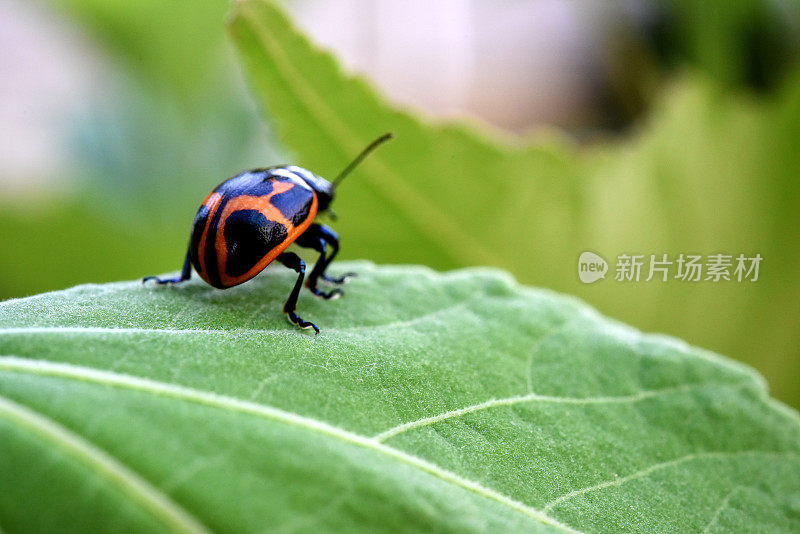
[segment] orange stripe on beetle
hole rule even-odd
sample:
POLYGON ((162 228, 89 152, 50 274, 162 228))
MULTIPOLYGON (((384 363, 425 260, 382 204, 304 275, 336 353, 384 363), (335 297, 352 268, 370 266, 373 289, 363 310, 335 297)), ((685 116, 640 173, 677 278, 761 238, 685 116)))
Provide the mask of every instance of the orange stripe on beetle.
POLYGON ((205 248, 206 240, 211 222, 222 199, 222 195, 213 191, 206 198, 200 207, 204 206, 208 208, 208 213, 205 226, 200 238, 198 249, 198 260, 200 268, 200 272, 198 273, 205 281, 210 283, 207 272, 205 262, 205 248))
POLYGON ((273 183, 273 191, 266 195, 260 196, 241 195, 230 199, 225 205, 220 217, 216 232, 216 238, 215 242, 220 283, 225 287, 232 287, 250 279, 259 273, 297 238, 311 223, 316 215, 318 203, 316 194, 312 191, 312 203, 307 217, 300 225, 296 226, 287 218, 270 202, 273 196, 290 190, 296 185, 291 182, 277 181, 273 183), (233 277, 228 275, 226 269, 227 264, 228 248, 224 233, 226 219, 239 210, 251 210, 260 212, 267 219, 281 224, 287 230, 287 236, 282 242, 273 248, 249 270, 241 275, 233 277))

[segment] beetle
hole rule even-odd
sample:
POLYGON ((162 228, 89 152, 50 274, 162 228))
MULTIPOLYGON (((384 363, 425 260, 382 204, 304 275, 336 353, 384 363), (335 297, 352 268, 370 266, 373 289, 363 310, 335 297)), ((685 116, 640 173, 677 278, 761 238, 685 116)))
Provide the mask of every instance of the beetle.
POLYGON ((303 282, 315 296, 328 300, 337 298, 343 294, 337 287, 328 293, 317 288, 319 278, 340 286, 356 273, 348 273, 340 277, 329 277, 325 271, 339 251, 339 237, 330 227, 313 222, 321 212, 334 216, 330 208, 337 186, 375 148, 393 137, 389 132, 372 142, 331 182, 301 167, 289 165, 253 169, 239 174, 223 182, 206 197, 199 208, 192 224, 188 248, 180 276, 173 278, 143 277, 142 283, 153 280, 158 284, 176 284, 190 279, 192 266, 202 279, 215 288, 226 289, 243 283, 254 277, 275 260, 298 273, 297 280, 282 309, 291 323, 305 329, 313 328, 318 335, 320 329, 313 323, 304 320, 296 314, 297 301, 303 282), (306 280, 306 265, 296 253, 283 251, 292 243, 317 251, 321 254, 306 280), (332 252, 326 256, 328 246, 332 252))

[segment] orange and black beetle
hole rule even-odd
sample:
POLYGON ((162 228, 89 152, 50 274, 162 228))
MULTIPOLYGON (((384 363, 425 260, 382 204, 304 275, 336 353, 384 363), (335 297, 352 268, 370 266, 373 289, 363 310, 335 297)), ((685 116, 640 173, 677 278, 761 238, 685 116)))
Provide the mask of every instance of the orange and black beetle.
POLYGON ((192 265, 204 281, 217 288, 225 289, 245 282, 258 274, 275 259, 300 275, 283 308, 290 322, 305 329, 312 328, 319 334, 318 326, 300 318, 295 312, 299 292, 305 277, 305 264, 297 254, 283 251, 292 243, 315 250, 321 254, 305 283, 312 294, 327 300, 342 295, 340 288, 325 293, 317 288, 318 278, 336 284, 343 284, 354 272, 333 279, 324 272, 339 251, 338 235, 327 226, 313 223, 315 216, 328 210, 337 184, 378 145, 391 138, 392 134, 385 134, 373 142, 331 182, 297 166, 281 166, 250 170, 228 179, 212 191, 201 204, 192 225, 189 245, 181 275, 175 278, 162 279, 152 276, 144 277, 143 282, 154 280, 159 284, 172 284, 189 280, 192 265), (326 258, 327 245, 333 250, 326 258))

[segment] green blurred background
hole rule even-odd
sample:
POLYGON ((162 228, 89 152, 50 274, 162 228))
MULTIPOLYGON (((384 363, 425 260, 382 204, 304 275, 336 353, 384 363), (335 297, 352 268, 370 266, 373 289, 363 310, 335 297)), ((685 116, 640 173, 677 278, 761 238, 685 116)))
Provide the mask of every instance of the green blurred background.
MULTIPOLYGON (((646 330, 668 333, 751 364, 765 374, 776 397, 800 406, 800 272, 799 177, 800 167, 800 8, 796 2, 771 0, 610 2, 555 0, 412 2, 298 0, 281 4, 311 39, 333 51, 349 69, 362 73, 390 102, 426 117, 466 116, 471 129, 513 155, 527 144, 546 148, 529 156, 573 185, 580 199, 566 199, 535 183, 498 201, 507 214, 522 209, 513 199, 539 194, 537 209, 554 213, 552 228, 514 228, 511 232, 542 242, 537 255, 516 254, 507 227, 484 244, 501 253, 484 261, 510 270, 523 282, 577 295, 611 316, 646 330), (757 283, 617 283, 610 278, 589 287, 578 282, 575 260, 583 250, 595 250, 612 263, 618 253, 762 254, 764 260, 757 283), (577 220, 601 220, 605 223, 576 235, 558 226, 577 220), (565 221, 563 204, 571 204, 565 221)), ((227 177, 247 168, 295 161, 293 147, 281 145, 275 121, 263 120, 245 85, 236 53, 225 32, 226 1, 62 0, 34 3, 4 0, 0 24, 3 73, 1 87, 0 298, 12 298, 82 283, 129 279, 180 268, 193 211, 209 189, 227 177)), ((384 244, 367 230, 393 220, 391 206, 366 205, 355 174, 337 206, 344 258, 365 258, 384 263, 424 263, 443 270, 474 262, 427 243, 384 244)), ((457 177, 442 175, 442 186, 451 188, 454 206, 486 192, 460 190, 457 177)), ((311 169, 330 176, 343 165, 338 151, 331 147, 331 167, 311 169)), ((512 163, 480 170, 500 182, 512 163)))

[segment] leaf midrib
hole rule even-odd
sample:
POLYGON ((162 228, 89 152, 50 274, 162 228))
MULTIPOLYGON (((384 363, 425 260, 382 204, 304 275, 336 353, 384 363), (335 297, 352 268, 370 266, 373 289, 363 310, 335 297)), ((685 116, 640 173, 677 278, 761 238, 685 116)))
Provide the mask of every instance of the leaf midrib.
POLYGON ((544 513, 573 496, 645 476, 653 471, 697 459, 747 456, 798 457, 795 455, 778 451, 709 451, 693 453, 686 456, 646 467, 624 477, 577 489, 554 499, 541 511, 513 499, 495 490, 446 470, 431 462, 386 445, 375 438, 370 438, 336 427, 325 422, 266 405, 174 384, 86 367, 43 360, 36 360, 3 355, 0 359, 0 369, 42 376, 70 379, 116 387, 192 402, 229 411, 258 416, 320 433, 341 441, 370 449, 428 473, 444 481, 504 505, 536 521, 570 532, 579 532, 544 513))
POLYGON ((426 460, 389 446, 374 439, 341 429, 325 422, 266 405, 179 385, 86 367, 43 360, 5 356, 0 358, 0 369, 42 376, 70 379, 120 388, 192 402, 225 410, 263 417, 271 420, 317 432, 344 442, 370 449, 425 472, 453 485, 499 503, 540 523, 555 527, 567 532, 580 534, 580 532, 538 510, 479 483, 460 476, 426 460))

